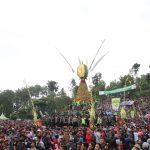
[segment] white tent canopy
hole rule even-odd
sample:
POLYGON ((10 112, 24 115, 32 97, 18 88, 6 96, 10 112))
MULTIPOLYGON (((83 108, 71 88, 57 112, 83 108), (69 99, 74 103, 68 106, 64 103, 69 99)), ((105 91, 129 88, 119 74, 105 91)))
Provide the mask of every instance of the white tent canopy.
POLYGON ((9 118, 5 117, 4 113, 3 115, 3 111, 0 117, 0 120, 7 120, 9 118))
POLYGON ((124 101, 119 104, 122 106, 129 106, 133 105, 134 101, 124 101))

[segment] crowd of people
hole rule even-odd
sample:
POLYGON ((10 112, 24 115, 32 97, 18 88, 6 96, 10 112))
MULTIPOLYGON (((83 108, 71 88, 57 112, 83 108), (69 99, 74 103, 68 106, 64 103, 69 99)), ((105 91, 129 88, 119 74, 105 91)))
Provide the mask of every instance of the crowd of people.
POLYGON ((134 101, 134 108, 136 108, 140 115, 133 118, 129 117, 123 120, 119 115, 114 113, 111 107, 111 101, 107 100, 100 103, 96 105, 96 114, 94 119, 93 126, 91 126, 90 121, 90 116, 88 110, 90 106, 85 104, 81 105, 69 105, 67 112, 55 113, 53 115, 44 117, 41 125, 36 125, 33 121, 29 120, 24 120, 16 121, 10 120, 4 121, 0 120, 0 150, 150 150, 150 121, 148 117, 144 116, 150 112, 150 97, 144 97, 134 101), (113 113, 106 113, 111 112, 113 113))

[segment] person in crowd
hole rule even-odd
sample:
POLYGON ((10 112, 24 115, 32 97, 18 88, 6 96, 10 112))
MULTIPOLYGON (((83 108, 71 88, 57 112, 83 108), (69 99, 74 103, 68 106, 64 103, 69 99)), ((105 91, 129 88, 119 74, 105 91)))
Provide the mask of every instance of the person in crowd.
POLYGON ((100 144, 96 144, 94 150, 102 150, 100 148, 100 144))
POLYGON ((88 149, 86 150, 94 150, 95 144, 92 142, 90 142, 88 146, 88 149))
POLYGON ((30 150, 37 150, 37 149, 34 142, 31 143, 31 148, 28 149, 30 150))

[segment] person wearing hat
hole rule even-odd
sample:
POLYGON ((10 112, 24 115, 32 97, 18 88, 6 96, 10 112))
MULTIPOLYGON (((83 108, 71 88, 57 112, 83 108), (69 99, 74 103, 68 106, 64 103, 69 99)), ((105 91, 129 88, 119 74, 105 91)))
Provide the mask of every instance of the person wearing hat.
POLYGON ((148 139, 147 140, 148 145, 149 143, 149 150, 150 150, 150 138, 148 139))
POLYGON ((149 143, 145 142, 142 144, 142 146, 143 150, 149 150, 149 143))

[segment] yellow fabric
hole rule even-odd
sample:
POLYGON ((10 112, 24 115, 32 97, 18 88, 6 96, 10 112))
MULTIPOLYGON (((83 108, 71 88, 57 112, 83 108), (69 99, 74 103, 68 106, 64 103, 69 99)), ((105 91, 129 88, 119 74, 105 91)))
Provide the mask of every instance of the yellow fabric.
POLYGON ((91 121, 93 119, 95 119, 95 113, 94 104, 92 104, 91 109, 89 113, 90 113, 90 117, 91 121))
POLYGON ((131 113, 131 117, 134 118, 135 117, 135 113, 132 109, 131 113))
POLYGON ((126 112, 124 108, 122 106, 121 110, 120 115, 121 113, 121 118, 124 119, 126 119, 126 112))
POLYGON ((112 109, 115 109, 113 110, 118 109, 119 109, 120 103, 120 98, 112 98, 112 109))
POLYGON ((34 122, 37 122, 37 115, 35 107, 33 105, 33 118, 34 122))

